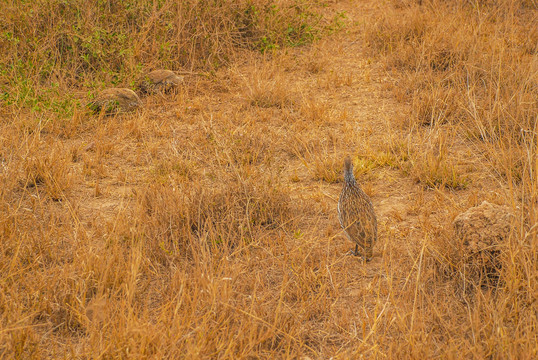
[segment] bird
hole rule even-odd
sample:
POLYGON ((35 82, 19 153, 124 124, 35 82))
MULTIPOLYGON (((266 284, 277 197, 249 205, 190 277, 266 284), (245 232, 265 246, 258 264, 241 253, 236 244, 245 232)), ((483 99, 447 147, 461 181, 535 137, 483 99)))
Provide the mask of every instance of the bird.
POLYGON ((348 155, 344 161, 344 185, 338 203, 338 217, 341 225, 348 239, 355 243, 355 250, 350 253, 356 256, 361 256, 364 260, 368 261, 372 258, 374 245, 377 240, 377 220, 373 205, 370 199, 357 183, 353 173, 353 167, 351 159, 348 155))
POLYGON ((145 77, 140 80, 138 86, 142 94, 160 92, 167 92, 180 85, 184 80, 183 76, 178 75, 172 71, 168 70, 155 70, 145 75, 145 77))
POLYGON ((95 99, 87 104, 87 107, 94 112, 98 113, 102 111, 107 114, 111 114, 121 112, 130 112, 141 106, 140 99, 136 93, 130 89, 126 88, 109 88, 100 92, 95 99))

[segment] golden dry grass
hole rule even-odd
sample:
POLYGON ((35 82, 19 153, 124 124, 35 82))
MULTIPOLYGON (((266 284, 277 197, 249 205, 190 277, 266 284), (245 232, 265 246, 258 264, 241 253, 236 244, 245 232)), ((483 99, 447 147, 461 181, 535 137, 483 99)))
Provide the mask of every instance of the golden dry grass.
MULTIPOLYGON (((146 97, 139 112, 108 117, 89 114, 74 102, 64 115, 4 96, 0 134, 0 358, 251 358, 371 358, 528 359, 537 358, 538 106, 536 4, 531 1, 451 2, 435 1, 331 2, 323 12, 328 19, 345 11, 344 29, 304 47, 291 48, 274 39, 281 48, 264 55, 244 48, 221 48, 222 44, 233 45, 233 37, 208 13, 191 21, 206 21, 213 42, 192 44, 196 61, 167 57, 141 57, 152 64, 167 65, 179 59, 209 73, 190 76, 176 94, 146 97), (502 268, 497 282, 487 284, 467 272, 460 243, 452 236, 451 223, 458 213, 485 200, 510 206, 516 217, 502 254, 502 268), (345 255, 351 246, 337 222, 336 203, 341 188, 343 157, 352 154, 358 180, 374 204, 379 220, 379 240, 369 264, 345 255), (227 66, 205 67, 201 58, 210 54, 227 66)), ((159 11, 180 11, 165 1, 165 9, 147 9, 148 37, 125 45, 143 54, 153 31, 165 35, 166 24, 158 23, 159 11)), ((81 100, 94 87, 82 83, 73 94, 81 100)), ((111 84, 107 74, 90 70, 84 75, 111 84)), ((24 81, 3 82, 3 89, 24 89, 24 81)), ((136 66, 118 71, 127 77, 137 75, 136 66)), ((49 86, 48 82, 35 81, 31 91, 49 86)), ((172 48, 189 38, 176 35, 172 48)), ((63 92, 74 87, 66 82, 58 85, 63 92)), ((72 57, 66 68, 81 66, 72 57)), ((313 12, 315 4, 300 2, 313 12)), ((278 29, 267 23, 259 29, 278 29)))

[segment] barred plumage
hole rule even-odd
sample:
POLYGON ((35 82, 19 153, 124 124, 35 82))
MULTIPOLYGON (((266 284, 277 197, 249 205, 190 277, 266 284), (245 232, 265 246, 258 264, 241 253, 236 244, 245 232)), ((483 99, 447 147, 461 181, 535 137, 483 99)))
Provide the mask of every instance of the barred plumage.
POLYGON ((373 206, 369 197, 360 187, 357 183, 353 174, 353 167, 350 157, 346 157, 344 167, 344 178, 345 180, 338 204, 338 215, 340 223, 350 241, 356 243, 354 255, 359 255, 367 260, 371 259, 374 245, 377 240, 377 221, 373 206))
POLYGON ((172 71, 168 70, 155 70, 145 75, 139 82, 138 86, 141 92, 144 93, 167 92, 180 85, 184 80, 183 76, 178 75, 172 71))
POLYGON ((102 111, 107 114, 132 111, 139 107, 141 104, 139 97, 134 91, 126 88, 111 88, 101 91, 96 98, 87 105, 91 110, 97 113, 102 111))

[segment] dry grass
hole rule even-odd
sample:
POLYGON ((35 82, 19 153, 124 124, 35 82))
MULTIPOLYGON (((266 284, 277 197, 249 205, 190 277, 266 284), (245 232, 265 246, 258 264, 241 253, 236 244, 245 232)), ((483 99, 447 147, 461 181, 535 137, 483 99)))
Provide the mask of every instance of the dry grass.
POLYGON ((536 6, 532 1, 464 2, 425 1, 357 2, 314 3, 303 1, 213 3, 211 12, 204 2, 110 2, 107 6, 80 0, 72 5, 55 1, 9 3, 2 14, 0 45, 6 55, 0 60, 2 97, 0 140, 0 358, 303 358, 421 358, 537 358, 538 239, 538 100, 536 6), (455 238, 450 225, 458 213, 485 200, 509 206, 516 215, 509 239, 500 247, 498 276, 488 283, 471 273, 460 243, 455 238), (136 78, 142 64, 150 68, 171 66, 207 71, 203 76, 191 75, 175 94, 148 96, 138 112, 107 117, 87 114, 79 105, 83 95, 103 86, 136 78), (379 220, 379 242, 368 265, 345 255, 352 245, 344 238, 336 216, 343 157, 352 154, 358 180, 372 198, 379 220), (324 33, 327 37, 304 47, 294 48, 324 33), (344 25, 345 32, 326 33, 344 25))

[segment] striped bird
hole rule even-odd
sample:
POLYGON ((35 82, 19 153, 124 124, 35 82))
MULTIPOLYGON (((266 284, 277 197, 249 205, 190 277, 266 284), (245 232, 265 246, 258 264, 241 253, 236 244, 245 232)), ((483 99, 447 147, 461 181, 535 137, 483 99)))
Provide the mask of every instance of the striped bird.
POLYGON ((357 183, 353 173, 353 166, 349 156, 345 158, 344 167, 344 185, 338 203, 338 215, 340 223, 345 232, 348 239, 356 244, 355 249, 350 252, 356 256, 361 256, 367 261, 371 259, 374 245, 377 239, 377 221, 373 206, 371 201, 367 194, 363 191, 357 183))
POLYGON ((168 70, 154 70, 143 77, 139 82, 138 87, 141 93, 145 94, 161 92, 168 92, 175 88, 177 88, 184 80, 183 76, 178 75, 172 71, 168 70))

